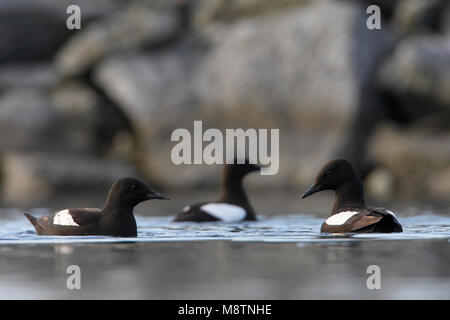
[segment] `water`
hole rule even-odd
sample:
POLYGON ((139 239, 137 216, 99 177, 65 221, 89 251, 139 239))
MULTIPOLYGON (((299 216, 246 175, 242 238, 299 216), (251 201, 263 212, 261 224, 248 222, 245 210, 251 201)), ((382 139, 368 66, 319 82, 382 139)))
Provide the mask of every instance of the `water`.
MULTIPOLYGON (((37 236, 34 230, 20 211, 10 210, 3 213, 4 218, 0 230, 0 244, 32 244, 77 243, 126 242, 202 241, 221 240, 248 242, 324 242, 361 241, 373 239, 380 240, 448 239, 450 239, 450 217, 433 214, 427 214, 399 219, 404 228, 404 233, 380 234, 350 234, 341 235, 321 234, 319 231, 324 219, 302 214, 295 214, 284 216, 268 217, 260 216, 258 222, 232 223, 173 223, 171 217, 149 217, 137 216, 138 232, 138 238, 122 238, 95 236, 81 237, 37 236)), ((46 209, 37 209, 30 212, 36 216, 51 213, 46 209)))
MULTIPOLYGON (((260 217, 260 221, 237 224, 205 223, 172 223, 170 217, 137 216, 138 238, 37 236, 25 217, 16 209, 2 210, 0 221, 0 298, 41 299, 82 298, 193 299, 204 298, 309 299, 334 298, 378 299, 382 298, 405 299, 425 298, 450 299, 450 293, 450 216, 425 211, 416 216, 399 217, 405 232, 397 234, 362 234, 328 235, 319 232, 323 218, 302 214, 260 217), (82 290, 68 290, 66 286, 66 267, 73 264, 79 265, 82 271, 82 290), (367 285, 367 267, 374 264, 381 267, 381 290, 368 290, 367 285)), ((48 213, 49 209, 35 209, 32 214, 39 215, 48 213)))

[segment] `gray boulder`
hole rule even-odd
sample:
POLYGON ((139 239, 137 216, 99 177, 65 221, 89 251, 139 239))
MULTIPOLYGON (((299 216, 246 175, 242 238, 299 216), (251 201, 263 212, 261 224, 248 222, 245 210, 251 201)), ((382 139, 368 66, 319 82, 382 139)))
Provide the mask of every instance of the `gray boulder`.
POLYGON ((10 89, 23 89, 27 88, 34 89, 49 89, 57 83, 59 79, 56 70, 52 64, 48 63, 20 63, 18 64, 8 64, 0 66, 0 91, 4 91, 10 89))
POLYGON ((443 11, 442 16, 442 29, 444 33, 449 34, 450 34, 450 5, 448 5, 448 7, 443 11))
POLYGON ((141 55, 121 55, 107 59, 98 66, 94 73, 95 82, 104 90, 110 99, 116 103, 124 116, 128 119, 135 134, 138 145, 136 157, 143 171, 149 176, 170 184, 170 147, 171 149, 170 138, 171 131, 180 126, 192 126, 192 119, 199 115, 195 110, 195 96, 191 84, 192 62, 188 57, 190 53, 185 54, 176 50, 169 50, 161 53, 141 55))
POLYGON ((79 82, 72 81, 60 84, 50 90, 26 89, 10 89, 0 96, 0 134, 2 138, 0 142, 0 151, 33 151, 48 152, 61 151, 75 153, 95 154, 99 155, 107 153, 115 134, 121 130, 128 130, 127 124, 118 111, 111 106, 91 88, 79 82))
POLYGON ((57 50, 70 35, 73 31, 67 29, 66 24, 66 20, 68 16, 66 12, 68 6, 72 4, 76 4, 80 6, 82 14, 82 27, 100 15, 117 10, 121 7, 120 1, 112 0, 99 0, 94 3, 89 0, 63 0, 59 1, 47 0, 16 0, 12 1, 0 1, 0 42, 2 45, 0 48, 0 63, 10 62, 47 60, 52 58, 57 50))
POLYGON ((288 164, 287 175, 297 172, 299 182, 311 181, 314 164, 332 158, 343 143, 344 134, 352 123, 358 109, 370 93, 364 92, 370 87, 377 64, 392 50, 394 40, 387 27, 374 31, 366 29, 366 8, 348 3, 322 2, 276 16, 241 20, 231 25, 215 25, 206 32, 214 44, 211 53, 206 59, 196 76, 196 92, 202 104, 224 110, 244 122, 254 123, 252 116, 241 118, 243 109, 249 115, 254 114, 262 126, 272 125, 283 129, 283 144, 291 146, 282 154, 288 164), (289 119, 287 124, 282 118, 289 119))
POLYGON ((193 120, 204 120, 204 127, 229 128, 281 128, 282 172, 272 179, 273 183, 310 183, 313 174, 310 167, 331 157, 340 143, 344 133, 353 119, 359 100, 360 90, 369 83, 376 65, 392 46, 393 40, 387 29, 374 32, 366 28, 366 14, 364 8, 351 4, 324 1, 299 9, 281 12, 272 17, 266 16, 237 20, 231 23, 210 23, 202 34, 204 46, 181 46, 146 55, 120 55, 103 61, 94 72, 94 80, 118 105, 131 122, 143 144, 140 153, 145 172, 161 179, 164 183, 172 184, 174 175, 180 177, 179 181, 199 184, 204 177, 205 167, 188 166, 176 167, 169 161, 171 148, 170 137, 172 131, 180 127, 192 130, 193 120))
POLYGON ((392 198, 394 194, 396 198, 417 199, 427 199, 431 201, 446 201, 450 192, 449 174, 450 170, 450 133, 446 130, 438 132, 434 131, 431 126, 415 126, 407 129, 394 127, 390 125, 383 125, 375 133, 370 148, 371 156, 386 173, 389 178, 394 181, 390 183, 392 190, 388 197, 392 198))
POLYGON ((363 85, 369 81, 376 64, 392 45, 392 40, 388 32, 372 32, 365 27, 366 19, 365 12, 359 7, 346 4, 338 4, 325 2, 299 9, 274 17, 242 20, 228 27, 211 28, 209 35, 214 44, 211 53, 206 59, 197 75, 197 92, 203 104, 233 110, 233 109, 254 107, 276 113, 286 113, 294 117, 300 127, 320 123, 310 121, 316 116, 329 116, 329 124, 346 123, 351 118, 357 104, 359 91, 363 85))
POLYGON ((194 25, 198 27, 202 27, 215 21, 230 21, 245 17, 264 14, 286 9, 313 2, 310 0, 280 0, 276 1, 268 0, 235 0, 231 1, 227 0, 195 0, 191 2, 192 21, 194 25))
POLYGON ((398 112, 405 114, 408 118, 414 119, 432 113, 439 112, 448 119, 450 107, 450 37, 437 35, 435 36, 418 36, 406 39, 399 44, 392 55, 383 65, 378 77, 380 86, 399 101, 397 108, 399 108, 398 112))
POLYGON ((428 33, 441 31, 444 27, 444 22, 442 17, 449 6, 448 0, 416 0, 412 1, 408 0, 398 1, 393 20, 393 26, 404 35, 408 35, 422 33, 428 33))
POLYGON ((80 81, 74 80, 62 82, 51 90, 50 97, 52 105, 65 129, 62 135, 64 139, 64 144, 60 147, 67 152, 81 152, 91 154, 102 155, 108 152, 115 135, 122 130, 128 130, 128 125, 126 121, 114 106, 103 98, 99 93, 90 86, 80 81))
POLYGON ((72 191, 80 193, 87 193, 100 190, 104 191, 108 189, 114 181, 120 178, 130 176, 138 176, 134 168, 123 163, 89 156, 59 153, 16 153, 8 152, 3 154, 1 158, 2 184, 2 199, 8 203, 19 205, 35 205, 56 196, 72 191))
POLYGON ((0 141, 0 150, 19 150, 32 149, 51 150, 61 144, 61 138, 62 129, 60 119, 57 113, 53 108, 51 102, 48 97, 40 91, 29 89, 18 89, 9 91, 0 97, 0 135, 2 138, 0 141))
POLYGON ((103 18, 96 21, 72 37, 70 39, 59 52, 56 59, 58 68, 62 74, 68 76, 81 74, 89 70, 97 61, 111 53, 146 46, 150 46, 160 44, 175 36, 179 30, 179 19, 177 13, 172 10, 155 10, 142 5, 131 5, 125 10, 103 18))

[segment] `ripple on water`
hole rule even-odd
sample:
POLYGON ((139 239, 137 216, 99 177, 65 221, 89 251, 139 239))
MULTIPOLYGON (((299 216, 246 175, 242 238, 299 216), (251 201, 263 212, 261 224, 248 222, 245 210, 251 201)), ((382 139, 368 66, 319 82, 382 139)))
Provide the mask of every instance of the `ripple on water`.
MULTIPOLYGON (((260 221, 237 224, 223 223, 173 223, 170 217, 147 217, 137 216, 138 232, 138 238, 120 238, 97 236, 80 237, 76 236, 65 237, 55 236, 37 236, 31 226, 21 212, 14 210, 5 210, 0 212, 1 216, 0 223, 0 244, 73 243, 131 242, 197 241, 228 240, 246 242, 336 242, 378 240, 450 239, 450 217, 433 214, 425 214, 399 219, 404 228, 404 233, 388 234, 349 234, 341 235, 321 234, 319 229, 324 219, 301 214, 271 217, 260 217, 260 221)), ((43 209, 37 209, 31 212, 35 215, 47 214, 49 210, 43 209)))

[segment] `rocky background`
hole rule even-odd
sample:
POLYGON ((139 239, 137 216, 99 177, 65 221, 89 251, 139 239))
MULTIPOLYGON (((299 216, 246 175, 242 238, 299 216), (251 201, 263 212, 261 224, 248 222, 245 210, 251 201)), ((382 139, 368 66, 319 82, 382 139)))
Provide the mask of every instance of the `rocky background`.
POLYGON ((450 3, 446 0, 375 0, 371 1, 305 0, 145 0, 138 1, 104 0, 6 0, 0 2, 0 182, 2 203, 25 205, 42 203, 59 194, 104 190, 117 178, 130 175, 139 176, 163 189, 212 188, 218 185, 218 166, 174 166, 170 160, 172 130, 179 128, 192 130, 193 120, 203 120, 204 128, 280 128, 280 170, 278 175, 248 181, 256 188, 301 191, 310 184, 319 167, 330 158, 345 157, 353 161, 365 178, 368 193, 373 197, 386 200, 399 199, 450 203, 450 3), (383 13, 381 30, 367 30, 368 4, 379 4, 383 13), (81 7, 81 30, 67 30, 67 8, 72 3, 81 7))

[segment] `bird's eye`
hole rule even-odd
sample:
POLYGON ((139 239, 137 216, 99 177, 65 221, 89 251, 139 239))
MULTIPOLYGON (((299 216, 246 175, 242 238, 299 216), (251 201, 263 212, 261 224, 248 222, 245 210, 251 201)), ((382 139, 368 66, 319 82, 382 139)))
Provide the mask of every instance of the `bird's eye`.
POLYGON ((326 171, 324 174, 327 176, 331 175, 333 173, 330 171, 326 171))
POLYGON ((132 186, 129 188, 134 189, 136 188, 136 185, 130 185, 132 186))

